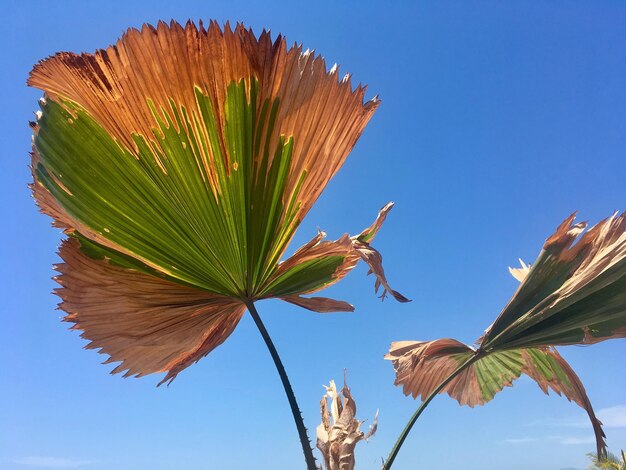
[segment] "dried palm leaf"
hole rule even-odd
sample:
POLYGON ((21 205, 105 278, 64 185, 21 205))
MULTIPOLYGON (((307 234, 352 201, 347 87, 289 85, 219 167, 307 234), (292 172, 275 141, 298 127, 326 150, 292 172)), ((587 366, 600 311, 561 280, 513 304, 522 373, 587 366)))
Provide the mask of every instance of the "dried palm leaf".
MULTIPOLYGON (((626 213, 608 218, 585 232, 586 223, 574 224, 574 215, 567 218, 547 240, 532 267, 521 262, 522 268, 511 269, 511 273, 521 284, 507 306, 479 340, 476 349, 452 339, 442 339, 426 342, 405 341, 392 343, 387 359, 392 360, 396 375, 396 385, 402 385, 405 395, 421 396, 423 403, 411 423, 437 393, 447 393, 462 405, 481 405, 489 401, 505 386, 510 386, 522 373, 531 377, 547 395, 550 389, 583 407, 588 414, 594 430, 599 457, 607 454, 600 421, 596 417, 580 379, 554 348, 561 345, 590 344, 609 339, 626 337, 626 213)), ((401 443, 392 452, 386 468, 390 467, 401 443)))
POLYGON ((360 440, 367 440, 374 435, 377 429, 378 411, 366 434, 359 429, 364 422, 356 419, 356 404, 347 385, 344 376, 344 385, 339 393, 333 379, 327 388, 325 385, 326 392, 320 403, 322 422, 317 428, 317 441, 316 446, 322 454, 324 459, 325 470, 355 470, 355 447, 360 440))

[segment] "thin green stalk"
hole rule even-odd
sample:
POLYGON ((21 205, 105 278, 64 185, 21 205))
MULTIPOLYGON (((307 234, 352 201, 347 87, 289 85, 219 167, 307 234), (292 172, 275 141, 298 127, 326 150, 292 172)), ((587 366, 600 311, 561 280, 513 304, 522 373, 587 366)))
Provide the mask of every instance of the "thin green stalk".
POLYGON ((249 312, 254 320, 258 329, 262 336, 275 364, 289 402, 292 413, 297 429, 306 462, 307 470, 317 470, 315 460, 304 422, 286 372, 276 349, 252 301, 246 303, 249 312))
POLYGON ((457 369, 438 385, 422 403, 410 419, 397 440, 382 468, 382 470, 389 470, 391 467, 399 451, 415 423, 424 410, 437 394, 443 390, 455 377, 481 357, 483 357, 482 354, 474 354, 466 361, 460 365, 457 369))

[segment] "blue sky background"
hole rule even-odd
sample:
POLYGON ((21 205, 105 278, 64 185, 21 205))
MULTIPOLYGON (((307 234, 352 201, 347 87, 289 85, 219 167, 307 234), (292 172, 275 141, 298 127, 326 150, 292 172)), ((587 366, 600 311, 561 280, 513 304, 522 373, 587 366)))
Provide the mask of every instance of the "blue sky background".
MULTIPOLYGON (((357 449, 358 469, 376 469, 418 404, 393 386, 393 367, 382 358, 392 340, 452 337, 472 343, 494 319, 517 285, 506 269, 520 258, 533 262, 545 238, 574 209, 593 223, 626 206, 626 4, 622 2, 331 2, 275 2, 268 4, 236 1, 52 2, 1 0, 4 44, 0 52, 1 129, 1 265, 4 291, 0 335, 0 469, 58 468, 105 469, 302 469, 301 450, 277 374, 258 332, 247 315, 224 345, 179 376, 170 387, 155 388, 159 376, 127 380, 109 375, 101 355, 81 349, 85 342, 60 322, 51 278, 60 234, 37 212, 26 186, 31 133, 28 124, 41 93, 24 85, 33 63, 59 50, 90 51, 112 44, 126 28, 159 19, 241 21, 259 31, 265 27, 316 50, 381 96, 383 102, 348 161, 305 220, 290 248, 294 249, 321 228, 332 238, 367 227, 383 204, 392 199, 396 205, 374 245, 381 251, 391 285, 415 300, 411 304, 380 303, 362 265, 326 294, 355 303, 355 314, 318 315, 272 300, 257 305, 283 358, 310 430, 317 426, 323 385, 346 369, 360 418, 370 420, 380 407, 379 434, 357 449)), ((417 424, 393 468, 402 469, 550 470, 587 468, 586 453, 594 450, 593 435, 582 410, 558 396, 546 397, 532 381, 523 378, 483 408, 462 408, 446 396, 438 397, 417 424)), ((615 452, 626 446, 626 341, 616 340, 589 347, 560 348, 586 385, 589 397, 605 422, 609 445, 615 452)))

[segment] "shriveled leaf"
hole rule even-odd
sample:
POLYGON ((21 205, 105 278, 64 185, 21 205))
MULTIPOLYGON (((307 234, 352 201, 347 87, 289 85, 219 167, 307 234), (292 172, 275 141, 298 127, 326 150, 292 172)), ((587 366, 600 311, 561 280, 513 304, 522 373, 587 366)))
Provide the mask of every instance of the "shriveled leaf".
POLYGON ((355 466, 355 448, 358 442, 374 435, 377 429, 378 412, 366 435, 359 429, 364 422, 356 420, 356 404, 344 379, 344 385, 340 393, 337 389, 335 382, 331 380, 320 403, 322 422, 317 428, 317 441, 316 446, 324 457, 325 470, 353 470, 355 466), (330 409, 328 404, 330 400, 330 409))
POLYGON ((372 274, 376 277, 375 286, 375 291, 377 294, 381 286, 383 287, 382 293, 380 297, 384 300, 388 292, 396 300, 403 303, 410 302, 410 300, 390 287, 386 279, 382 265, 382 255, 376 250, 368 244, 357 241, 354 244, 354 248, 358 254, 366 263, 370 267, 368 274, 372 274))
POLYGON ((394 203, 388 203, 380 211, 374 223, 358 235, 351 237, 346 234, 335 241, 324 241, 325 233, 321 232, 314 238, 300 248, 289 258, 280 264, 273 277, 269 279, 268 285, 264 288, 263 295, 280 296, 291 295, 295 293, 310 293, 318 291, 337 282, 356 266, 359 259, 363 259, 368 265, 376 277, 375 288, 377 292, 381 284, 384 288, 382 298, 389 292, 400 302, 409 302, 407 298, 390 288, 385 276, 382 266, 382 256, 369 244, 374 238, 392 207, 394 203))

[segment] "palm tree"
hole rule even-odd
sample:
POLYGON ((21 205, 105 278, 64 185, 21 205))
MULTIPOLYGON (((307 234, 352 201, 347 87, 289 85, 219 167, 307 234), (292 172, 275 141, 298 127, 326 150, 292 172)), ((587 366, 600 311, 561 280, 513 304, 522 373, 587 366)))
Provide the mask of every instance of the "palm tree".
POLYGON ((592 461, 592 465, 590 465, 589 470, 599 469, 618 470, 626 470, 626 454, 623 449, 621 452, 621 459, 617 456, 609 452, 604 459, 599 458, 597 453, 593 453, 587 454, 592 461))
POLYGON ((447 393, 462 405, 481 405, 489 401, 505 386, 509 386, 523 373, 533 379, 546 394, 550 389, 583 407, 589 415, 596 437, 597 454, 602 460, 606 455, 604 433, 579 378, 554 347, 558 345, 593 344, 608 339, 626 337, 626 213, 604 220, 580 236, 586 227, 585 223, 573 224, 575 214, 567 218, 547 240, 532 268, 522 263, 522 267, 510 271, 522 283, 506 307, 473 348, 453 339, 441 339, 427 342, 405 341, 392 343, 387 359, 392 360, 396 375, 395 385, 402 385, 404 393, 415 398, 421 395, 423 401, 399 437, 383 468, 389 470, 414 423, 437 393, 447 393))
POLYGON ((172 380, 184 369, 209 353, 232 333, 246 309, 250 312, 273 358, 287 394, 309 470, 316 466, 293 391, 277 352, 253 304, 259 299, 278 298, 316 312, 353 311, 349 303, 322 297, 302 297, 339 281, 363 258, 377 278, 375 283, 400 301, 408 300, 387 285, 379 253, 370 245, 392 205, 385 205, 372 225, 356 236, 345 235, 335 241, 325 241, 322 231, 285 261, 280 261, 299 224, 345 160, 378 105, 378 97, 363 103, 365 87, 353 89, 348 75, 339 81, 336 66, 327 72, 323 59, 299 46, 288 48, 283 37, 272 40, 266 30, 258 37, 242 25, 222 29, 213 21, 209 27, 160 22, 156 28, 148 25, 127 31, 116 44, 93 54, 59 53, 35 65, 27 83, 46 92, 34 129, 32 164, 34 197, 40 207, 68 237, 61 244, 57 295, 67 320, 91 342, 87 346, 109 356, 108 362, 120 362, 112 373, 125 372, 124 377, 166 372, 161 383, 172 380))

